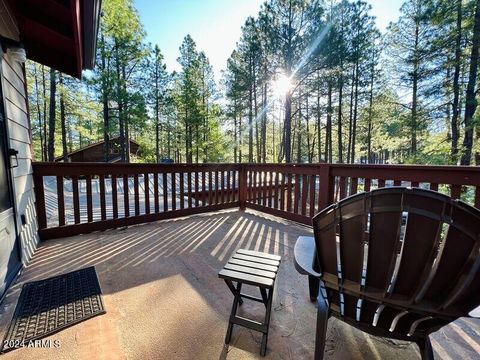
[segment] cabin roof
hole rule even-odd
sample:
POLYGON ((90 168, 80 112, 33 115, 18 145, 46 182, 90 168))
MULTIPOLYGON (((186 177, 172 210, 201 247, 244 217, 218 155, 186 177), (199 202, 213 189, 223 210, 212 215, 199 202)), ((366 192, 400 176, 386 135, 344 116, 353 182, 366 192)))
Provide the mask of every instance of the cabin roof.
MULTIPOLYGON (((70 156, 84 151, 100 145, 103 145, 105 141, 103 140, 101 140, 88 145, 68 153, 68 156, 70 156)), ((140 144, 134 140, 133 139, 129 139, 130 143, 140 146, 140 144)), ((114 137, 110 138, 110 142, 117 140, 119 140, 119 136, 114 137)), ((64 156, 60 156, 55 159, 57 160, 62 160, 64 156)))

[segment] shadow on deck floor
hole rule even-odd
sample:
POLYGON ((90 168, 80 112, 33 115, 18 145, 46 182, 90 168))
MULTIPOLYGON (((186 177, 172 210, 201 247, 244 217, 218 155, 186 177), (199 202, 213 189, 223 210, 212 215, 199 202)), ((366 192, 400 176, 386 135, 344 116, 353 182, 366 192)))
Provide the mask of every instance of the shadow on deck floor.
MULTIPOLYGON (((223 344, 232 300, 232 296, 224 282, 217 278, 217 273, 232 253, 240 247, 282 255, 282 261, 276 285, 267 354, 266 359, 313 359, 316 310, 315 305, 308 300, 307 279, 297 274, 293 266, 293 247, 297 236, 311 234, 310 228, 253 212, 225 211, 154 223, 49 241, 42 244, 31 262, 8 293, 0 308, 0 326, 2 339, 9 323, 23 282, 41 279, 92 265, 96 265, 108 314, 91 319, 53 335, 48 338, 60 341, 60 348, 37 348, 19 349, 1 356, 5 359, 240 359, 259 357, 261 334, 235 326, 231 344, 227 349, 223 344)), ((333 318, 329 323, 325 359, 406 359, 419 358, 419 353, 414 345, 369 336, 333 318)), ((476 320, 462 319, 432 335, 432 343, 438 359, 474 359, 480 352, 480 322, 476 320)), ((259 317, 263 312, 263 305, 247 301, 241 309, 250 316, 259 317)))

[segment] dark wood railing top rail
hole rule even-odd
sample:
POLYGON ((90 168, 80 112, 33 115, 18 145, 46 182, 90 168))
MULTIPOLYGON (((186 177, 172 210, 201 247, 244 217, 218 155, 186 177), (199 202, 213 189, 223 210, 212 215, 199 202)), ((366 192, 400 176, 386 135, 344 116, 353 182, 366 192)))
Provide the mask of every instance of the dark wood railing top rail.
POLYGON ((418 165, 364 165, 342 164, 331 164, 329 167, 331 176, 338 176, 375 179, 394 180, 406 180, 414 182, 456 185, 463 185, 480 186, 480 167, 462 166, 440 166, 418 165))
POLYGON ((420 186, 434 190, 448 191, 453 198, 461 198, 480 208, 480 167, 452 166, 337 164, 115 164, 93 163, 62 163, 38 162, 33 164, 38 223, 40 236, 45 239, 88 232, 234 207, 251 208, 288 219, 310 225, 312 216, 333 202, 358 192, 386 186, 399 185, 416 187, 420 186), (58 216, 58 222, 54 225, 48 221, 46 209, 49 205, 58 216))
POLYGON ((63 163, 41 162, 33 162, 34 176, 79 176, 91 174, 94 175, 110 175, 127 174, 131 175, 149 173, 174 173, 204 171, 218 171, 239 170, 238 164, 137 164, 133 163, 129 164, 117 163, 112 164, 108 163, 63 163))

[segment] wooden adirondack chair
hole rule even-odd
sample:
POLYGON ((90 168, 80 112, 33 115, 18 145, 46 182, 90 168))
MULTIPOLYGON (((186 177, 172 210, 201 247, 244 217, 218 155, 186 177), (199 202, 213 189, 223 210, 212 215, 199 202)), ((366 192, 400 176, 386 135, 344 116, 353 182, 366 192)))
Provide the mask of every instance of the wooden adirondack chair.
POLYGON ((480 305, 480 210, 436 192, 415 188, 394 187, 380 189, 354 195, 326 208, 313 218, 314 237, 300 237, 295 246, 295 265, 298 271, 309 276, 310 298, 318 301, 315 359, 322 359, 328 318, 332 315, 353 326, 372 335, 417 342, 423 359, 434 359, 429 334, 460 317, 466 317, 480 305))

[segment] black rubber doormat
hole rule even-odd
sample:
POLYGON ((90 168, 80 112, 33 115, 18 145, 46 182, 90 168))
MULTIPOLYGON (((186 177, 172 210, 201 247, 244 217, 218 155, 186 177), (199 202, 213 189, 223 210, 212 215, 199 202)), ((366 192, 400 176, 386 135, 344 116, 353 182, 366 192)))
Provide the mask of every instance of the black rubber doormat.
POLYGON ((42 280, 24 284, 10 325, 0 349, 0 354, 17 348, 25 347, 37 340, 62 330, 68 327, 98 315, 105 314, 105 310, 101 295, 101 291, 95 267, 90 267, 42 280))

